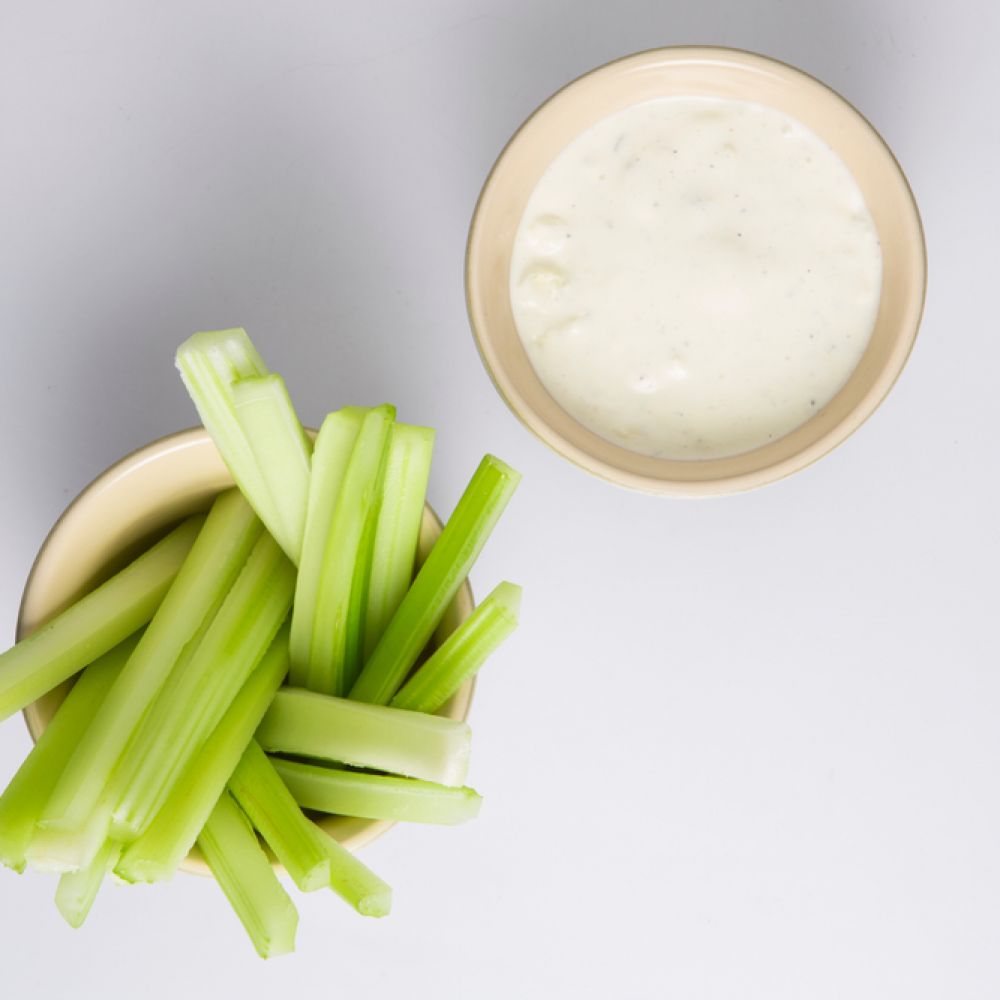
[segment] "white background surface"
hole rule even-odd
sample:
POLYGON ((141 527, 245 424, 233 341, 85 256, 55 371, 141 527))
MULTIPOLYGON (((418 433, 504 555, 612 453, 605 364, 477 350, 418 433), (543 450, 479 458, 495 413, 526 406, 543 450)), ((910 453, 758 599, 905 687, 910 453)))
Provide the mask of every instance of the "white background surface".
MULTIPOLYGON (((1000 993, 1000 855, 997 590, 997 271, 998 243, 997 8, 988 2, 729 2, 180 3, 4 1, 0 15, 0 636, 11 637, 21 588, 35 551, 61 508, 98 470, 145 441, 193 423, 193 411, 171 367, 173 347, 193 330, 243 324, 288 380, 306 421, 346 402, 396 401, 404 418, 440 428, 431 501, 447 512, 485 449, 523 469, 525 483, 472 577, 480 594, 504 577, 526 586, 522 629, 484 673, 472 719, 476 740, 471 781, 487 797, 480 821, 456 829, 398 828, 364 856, 396 888, 395 912, 385 921, 363 921, 332 897, 302 896, 298 955, 261 964, 213 883, 184 877, 152 890, 107 888, 83 931, 62 925, 46 878, 0 872, 3 997, 436 997, 674 997, 686 1000, 995 999, 1000 993), (609 488, 562 462, 520 428, 493 391, 469 337, 461 287, 464 238, 476 195, 491 162, 513 129, 553 89, 594 65, 637 49, 692 41, 749 47, 798 64, 836 87, 876 123, 905 166, 924 214, 932 272, 925 322, 912 362, 887 403, 849 443, 814 467, 764 491, 714 502, 669 502, 609 488)), ((21 721, 0 724, 0 778, 7 779, 29 746, 21 721)))

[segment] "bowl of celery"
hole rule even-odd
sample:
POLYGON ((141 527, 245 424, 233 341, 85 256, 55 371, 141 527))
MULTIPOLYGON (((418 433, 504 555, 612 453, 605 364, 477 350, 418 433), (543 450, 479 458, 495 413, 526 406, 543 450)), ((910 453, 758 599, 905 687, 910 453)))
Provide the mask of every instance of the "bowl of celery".
POLYGON ((392 406, 346 407, 329 414, 316 434, 303 430, 280 377, 268 371, 243 330, 197 334, 180 347, 176 362, 204 425, 147 445, 104 472, 67 508, 40 550, 23 595, 15 647, 0 655, 0 720, 22 710, 36 744, 0 800, 0 863, 58 873, 57 907, 73 926, 82 924, 107 874, 128 883, 164 881, 179 869, 214 875, 263 958, 293 950, 298 912, 275 873, 285 871, 300 891, 331 889, 363 916, 385 916, 392 890, 352 854, 397 821, 454 824, 476 816, 481 797, 465 784, 471 737, 467 718, 476 670, 516 626, 521 589, 502 582, 475 608, 467 574, 515 489, 520 476, 493 455, 484 458, 444 526, 425 502, 434 431, 397 422, 392 406))

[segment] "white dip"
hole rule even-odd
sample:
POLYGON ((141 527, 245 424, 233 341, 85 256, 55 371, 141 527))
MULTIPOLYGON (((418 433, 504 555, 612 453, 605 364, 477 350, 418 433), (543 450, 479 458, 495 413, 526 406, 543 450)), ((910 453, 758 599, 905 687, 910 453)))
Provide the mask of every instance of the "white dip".
POLYGON ((538 377, 563 408, 598 435, 639 453, 670 458, 712 458, 740 453, 781 437, 817 413, 841 389, 865 350, 878 311, 882 258, 876 230, 859 188, 843 163, 820 138, 784 113, 748 102, 698 97, 659 99, 636 105, 597 123, 567 146, 548 168, 529 199, 516 236, 511 263, 511 298, 516 325, 538 377))

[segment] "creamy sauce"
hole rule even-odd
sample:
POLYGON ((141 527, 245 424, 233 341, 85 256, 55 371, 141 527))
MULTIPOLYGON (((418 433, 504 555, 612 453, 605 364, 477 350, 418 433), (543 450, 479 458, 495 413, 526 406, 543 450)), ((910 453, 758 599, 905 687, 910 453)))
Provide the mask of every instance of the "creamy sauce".
POLYGON ((859 189, 845 165, 820 138, 783 112, 746 102, 708 98, 664 98, 632 106, 597 123, 567 146, 544 173, 528 202, 516 236, 511 263, 511 301, 517 328, 536 373, 560 405, 594 433, 636 452, 668 458, 710 458, 736 454, 776 440, 816 414, 841 388, 865 351, 878 310, 882 258, 875 226, 859 189))

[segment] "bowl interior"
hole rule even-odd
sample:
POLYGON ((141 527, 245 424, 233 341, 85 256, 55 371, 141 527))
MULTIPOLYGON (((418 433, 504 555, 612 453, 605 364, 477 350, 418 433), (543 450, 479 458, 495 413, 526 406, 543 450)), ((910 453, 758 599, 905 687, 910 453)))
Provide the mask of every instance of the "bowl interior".
POLYGON ((673 495, 709 495, 764 485, 812 462, 845 438, 870 415, 888 392, 905 363, 917 331, 923 303, 926 267, 921 223, 910 189, 893 155, 869 123, 839 95, 801 71, 758 55, 727 49, 684 47, 649 51, 603 66, 568 85, 540 107, 507 144, 483 188, 470 230, 466 266, 466 286, 470 319, 482 357, 502 397, 528 428, 565 457, 604 478, 639 489, 673 495), (884 259, 880 307, 869 347, 842 391, 807 423, 766 446, 734 456, 708 460, 669 460, 640 455, 606 441, 574 420, 550 396, 535 373, 519 339, 509 300, 509 271, 513 241, 528 198, 548 165, 573 138, 601 119, 635 103, 659 97, 695 95, 739 99, 771 106, 796 118, 821 137, 842 158, 861 188, 878 230, 884 259))
MULTIPOLYGON (((119 462, 88 486, 65 511, 40 549, 23 594, 17 626, 17 639, 26 636, 111 574, 183 517, 208 507, 215 494, 235 484, 207 432, 198 429, 179 433, 150 444, 119 462)), ((344 817, 322 817, 316 821, 349 848, 356 849, 386 831, 393 823, 344 817)), ((26 708, 24 714, 32 739, 37 739, 59 707, 72 682, 65 683, 26 708)), ((474 609, 471 588, 466 580, 450 606, 435 638, 447 636, 474 609)), ((475 685, 469 680, 438 713, 454 719, 466 719, 475 685)), ((442 527, 429 505, 424 511, 418 560, 422 562, 442 527)), ((205 875, 207 868, 196 850, 182 867, 205 875)))

